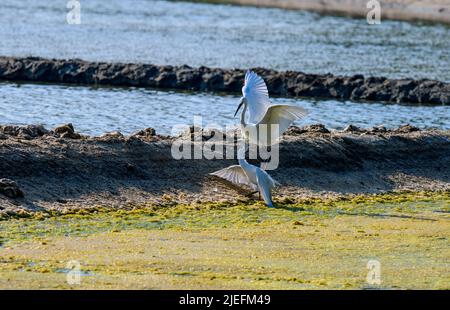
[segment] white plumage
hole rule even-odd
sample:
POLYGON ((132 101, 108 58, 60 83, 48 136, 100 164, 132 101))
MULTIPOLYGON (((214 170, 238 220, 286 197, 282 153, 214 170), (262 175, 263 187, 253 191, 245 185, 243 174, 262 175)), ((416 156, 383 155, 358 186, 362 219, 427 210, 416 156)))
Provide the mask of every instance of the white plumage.
POLYGON ((247 102, 244 98, 238 109, 239 110, 243 103, 244 108, 241 114, 241 133, 250 143, 262 145, 272 145, 277 142, 280 137, 289 127, 295 120, 305 117, 307 113, 303 108, 291 105, 272 105, 267 108, 263 117, 262 120, 255 124, 247 124, 245 120, 245 114, 247 110, 247 102))
MULTIPOLYGON (((247 71, 245 78, 245 83, 242 89, 243 96, 235 113, 235 116, 243 105, 244 107, 240 117, 242 135, 251 143, 270 145, 274 144, 295 120, 302 118, 307 114, 303 108, 291 105, 271 105, 267 87, 263 79, 255 73, 251 71, 247 71), (248 108, 249 115, 247 124, 245 117, 248 108)), ((210 174, 229 181, 237 185, 246 185, 256 191, 258 190, 268 207, 273 207, 272 194, 272 190, 279 184, 264 170, 263 165, 259 167, 249 164, 245 159, 244 152, 241 148, 238 155, 239 161, 239 165, 233 165, 210 174)))
POLYGON ((304 109, 298 106, 290 105, 271 105, 269 98, 266 84, 262 78, 252 71, 248 71, 246 75, 245 84, 243 88, 243 96, 237 109, 235 115, 243 105, 244 107, 241 116, 241 131, 244 137, 251 143, 256 144, 271 145, 277 142, 279 138, 289 127, 295 120, 305 117, 307 113, 304 109), (249 123, 246 122, 245 117, 248 108, 249 115, 249 123))
POLYGON ((272 195, 271 193, 273 188, 280 184, 274 180, 267 172, 262 169, 258 167, 248 163, 245 159, 239 159, 239 165, 233 165, 215 172, 211 173, 211 175, 214 175, 229 181, 237 185, 246 185, 250 187, 255 191, 259 191, 265 202, 269 207, 273 207, 272 195))
POLYGON ((248 101, 249 115, 248 122, 254 124, 258 123, 264 116, 266 110, 271 103, 270 103, 268 90, 266 84, 262 78, 258 75, 252 71, 247 71, 245 78, 245 83, 242 90, 243 97, 248 101))

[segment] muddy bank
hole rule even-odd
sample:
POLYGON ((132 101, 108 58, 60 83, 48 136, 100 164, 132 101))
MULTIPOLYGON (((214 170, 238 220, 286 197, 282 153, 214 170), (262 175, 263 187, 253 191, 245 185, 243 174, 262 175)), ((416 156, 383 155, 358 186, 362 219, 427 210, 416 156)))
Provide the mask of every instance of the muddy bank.
MULTIPOLYGON (((226 69, 201 67, 195 68, 187 66, 159 66, 148 64, 130 64, 89 62, 81 60, 54 60, 31 57, 27 58, 0 57, 0 80, 79 84, 88 85, 107 85, 145 87, 199 91, 210 91, 239 93, 243 85, 245 71, 240 69, 226 69)), ((265 79, 271 95, 290 97, 308 97, 342 99, 346 100, 371 101, 397 103, 416 103, 450 105, 450 84, 434 80, 390 79, 383 77, 365 77, 361 75, 356 75, 348 77, 341 76, 308 74, 294 71, 281 72, 260 68, 254 70, 265 79)))
MULTIPOLYGON (((116 132, 97 137, 88 137, 77 134, 72 125, 65 125, 53 130, 48 130, 39 126, 0 126, 0 189, 10 188, 0 192, 0 212, 4 213, 20 210, 104 206, 120 207, 143 202, 160 203, 164 202, 231 201, 245 198, 232 189, 208 176, 210 172, 235 164, 235 160, 211 159, 174 160, 171 155, 171 145, 175 138, 160 136, 152 129, 146 129, 129 136, 124 136, 116 132)), ((450 190, 450 131, 422 131, 407 125, 391 131, 380 128, 363 130, 350 126, 344 131, 329 131, 319 124, 303 128, 292 127, 284 137, 280 147, 280 165, 278 169, 270 172, 282 185, 274 195, 276 199, 318 196, 322 197, 401 190, 450 190)), ((211 133, 201 134, 204 145, 210 143, 211 133)), ((187 132, 182 139, 190 139, 191 135, 187 132)))
MULTIPOLYGON (((195 0, 195 2, 221 3, 257 6, 299 10, 306 10, 326 14, 347 16, 360 17, 365 18, 369 10, 367 7, 368 0, 324 0, 320 1, 314 0, 195 0)), ((450 3, 445 0, 379 0, 381 7, 381 19, 389 19, 411 21, 420 21, 437 22, 450 24, 450 3)))

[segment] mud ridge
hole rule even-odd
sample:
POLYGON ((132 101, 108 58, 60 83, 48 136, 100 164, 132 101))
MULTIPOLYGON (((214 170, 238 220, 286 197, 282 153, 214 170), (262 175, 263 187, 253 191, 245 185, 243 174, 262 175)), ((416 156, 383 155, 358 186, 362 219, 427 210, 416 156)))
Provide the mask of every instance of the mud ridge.
MULTIPOLYGON (((193 68, 186 65, 180 66, 160 66, 149 64, 135 64, 90 62, 77 59, 66 60, 46 59, 34 57, 23 58, 7 57, 0 57, 0 80, 79 84, 86 85, 106 85, 144 87, 198 91, 210 91, 239 93, 243 85, 245 71, 240 69, 226 69, 202 67, 193 68)), ((450 105, 450 83, 424 79, 420 80, 406 79, 388 79, 384 77, 365 77, 361 75, 356 75, 347 77, 343 76, 310 74, 292 71, 282 72, 261 68, 253 69, 264 78, 267 84, 271 95, 289 97, 302 97, 329 98, 343 100, 371 101, 395 103, 401 103, 450 105)))
MULTIPOLYGON (((224 133, 191 130, 180 137, 159 136, 151 127, 127 136, 118 132, 108 133, 98 137, 89 137, 78 134, 70 123, 51 130, 36 125, 24 126, 0 126, 0 203, 0 213, 28 210, 60 209, 98 206, 121 207, 137 203, 160 203, 170 201, 181 203, 190 203, 200 201, 235 201, 244 197, 208 176, 209 173, 236 163, 235 159, 187 159, 175 160, 170 153, 173 141, 188 141, 194 139, 196 144, 207 145, 215 135, 224 133)), ((343 195, 404 190, 418 191, 427 190, 450 190, 450 131, 423 130, 407 125, 390 131, 382 127, 365 129, 349 126, 343 131, 331 131, 320 125, 312 125, 301 128, 292 126, 283 137, 280 147, 280 167, 269 173, 283 185, 274 194, 275 199, 286 197, 331 197, 343 195)))

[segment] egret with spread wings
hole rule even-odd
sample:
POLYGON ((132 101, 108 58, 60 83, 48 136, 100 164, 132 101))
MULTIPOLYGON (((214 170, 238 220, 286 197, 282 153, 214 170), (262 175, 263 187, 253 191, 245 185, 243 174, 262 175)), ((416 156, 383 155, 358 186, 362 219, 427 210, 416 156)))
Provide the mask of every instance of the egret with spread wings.
POLYGON ((245 78, 245 84, 242 90, 243 95, 234 116, 236 116, 243 105, 240 121, 242 134, 250 143, 257 144, 271 145, 277 142, 279 138, 289 127, 293 122, 306 116, 307 112, 302 108, 298 106, 281 104, 272 105, 270 102, 267 87, 263 79, 252 71, 248 71, 245 78), (249 115, 247 123, 245 116, 248 109, 249 115))
POLYGON ((233 183, 237 185, 246 185, 250 187, 255 191, 259 192, 268 207, 274 207, 272 199, 272 189, 276 187, 279 183, 274 180, 266 171, 261 168, 251 164, 247 162, 244 158, 239 158, 239 165, 234 165, 212 173, 210 174, 224 179, 233 183))
POLYGON ((245 81, 242 90, 243 97, 241 99, 241 103, 244 98, 248 103, 248 122, 252 124, 256 124, 263 119, 266 109, 271 105, 269 97, 268 90, 266 84, 262 78, 253 71, 247 71, 245 77, 245 81))

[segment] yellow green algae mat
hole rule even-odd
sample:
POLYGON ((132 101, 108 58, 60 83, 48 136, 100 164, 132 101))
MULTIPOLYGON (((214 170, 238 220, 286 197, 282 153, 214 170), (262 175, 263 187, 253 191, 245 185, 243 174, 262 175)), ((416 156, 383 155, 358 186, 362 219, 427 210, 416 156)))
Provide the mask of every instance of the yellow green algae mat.
POLYGON ((258 202, 181 205, 170 203, 164 206, 144 205, 113 211, 100 207, 63 214, 54 212, 36 213, 26 218, 11 218, 0 221, 0 288, 116 289, 327 289, 450 289, 450 253, 449 246, 450 224, 450 192, 434 193, 402 193, 351 197, 332 200, 310 199, 295 202, 287 199, 278 202, 278 208, 268 208, 258 202))

